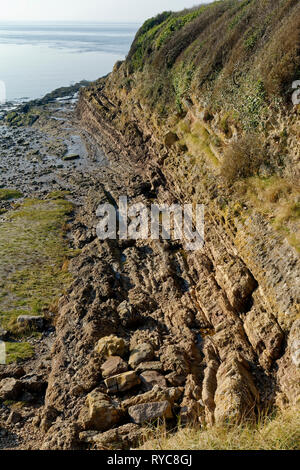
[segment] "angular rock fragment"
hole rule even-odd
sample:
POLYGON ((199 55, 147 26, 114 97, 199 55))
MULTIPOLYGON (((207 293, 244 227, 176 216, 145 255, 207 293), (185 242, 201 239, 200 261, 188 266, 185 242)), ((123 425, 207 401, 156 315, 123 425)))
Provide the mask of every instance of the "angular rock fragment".
POLYGON ((172 419, 173 417, 171 406, 168 401, 148 403, 133 406, 128 409, 129 416, 130 416, 134 423, 138 424, 142 424, 149 421, 152 421, 159 418, 172 419))
POLYGON ((134 371, 131 371, 111 377, 110 377, 105 380, 105 384, 109 393, 114 393, 123 392, 127 391, 140 384, 140 380, 139 378, 134 371))
POLYGON ((177 387, 179 388, 163 388, 156 385, 152 390, 141 395, 136 396, 128 399, 122 402, 122 409, 126 409, 132 406, 153 402, 157 402, 168 401, 172 405, 178 402, 181 397, 183 393, 183 388, 177 387))
POLYGON ((40 376, 32 374, 33 375, 27 375, 23 377, 22 378, 21 382, 24 390, 30 393, 38 394, 42 394, 46 391, 47 385, 47 383, 42 376, 40 376))
POLYGON ((165 377, 169 385, 173 387, 184 386, 184 384, 186 380, 186 376, 184 375, 177 374, 176 372, 171 372, 171 373, 166 375, 165 377))
POLYGON ((91 431, 85 432, 80 433, 80 439, 85 442, 94 445, 96 449, 101 450, 127 450, 133 447, 138 446, 139 441, 141 437, 141 429, 138 425, 131 423, 127 424, 103 433, 99 433, 91 431))
POLYGON ((150 361, 153 359, 154 355, 154 351, 152 346, 148 343, 140 343, 136 348, 132 350, 130 355, 129 362, 130 366, 134 369, 141 363, 146 361, 150 361))
POLYGON ((124 301, 119 305, 117 310, 119 315, 119 316, 121 322, 124 327, 130 328, 137 325, 141 322, 141 316, 139 313, 128 301, 124 301))
POLYGON ((172 345, 168 345, 162 352, 160 359, 163 363, 165 372, 175 373, 179 376, 185 376, 185 377, 189 374, 190 368, 188 360, 184 351, 182 351, 179 347, 172 345))
POLYGON ((0 400, 16 400, 20 394, 22 390, 22 384, 20 381, 13 378, 4 378, 0 383, 0 400))
POLYGON ((19 423, 22 419, 22 415, 19 413, 15 411, 12 411, 9 416, 7 420, 7 424, 12 425, 19 423))
POLYGON ((23 367, 18 365, 12 364, 10 365, 0 366, 0 381, 5 378, 12 377, 17 379, 25 375, 26 372, 25 371, 23 367))
POLYGON ((127 364, 121 357, 117 356, 111 356, 101 367, 102 375, 105 379, 106 378, 120 374, 128 371, 128 366, 127 364))
POLYGON ((168 385, 164 376, 155 371, 144 371, 140 376, 143 386, 143 388, 147 391, 151 390, 155 385, 157 385, 161 387, 165 387, 168 385))
POLYGON ((162 363, 158 361, 152 361, 148 362, 143 362, 138 365, 135 369, 137 373, 143 372, 146 371, 150 371, 163 372, 164 368, 162 363))

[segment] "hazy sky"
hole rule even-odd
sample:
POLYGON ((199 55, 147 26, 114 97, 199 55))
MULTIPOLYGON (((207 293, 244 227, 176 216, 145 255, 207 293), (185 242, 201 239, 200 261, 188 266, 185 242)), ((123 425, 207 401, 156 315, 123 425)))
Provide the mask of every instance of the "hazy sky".
POLYGON ((0 21, 7 20, 14 21, 31 20, 56 21, 54 20, 67 21, 125 21, 140 22, 156 14, 165 10, 180 10, 186 7, 190 7, 202 3, 208 3, 212 0, 109 0, 5 0, 1 0, 1 8, 0 21))

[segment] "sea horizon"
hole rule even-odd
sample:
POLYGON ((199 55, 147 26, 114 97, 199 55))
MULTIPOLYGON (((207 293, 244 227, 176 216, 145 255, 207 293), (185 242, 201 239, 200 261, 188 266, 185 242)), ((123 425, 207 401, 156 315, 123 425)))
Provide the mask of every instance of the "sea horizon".
POLYGON ((7 101, 14 101, 40 98, 57 88, 70 85, 83 80, 93 81, 110 72, 117 61, 125 59, 140 23, 115 22, 65 21, 1 21, 0 23, 0 56, 1 60, 0 81, 5 84, 7 101))

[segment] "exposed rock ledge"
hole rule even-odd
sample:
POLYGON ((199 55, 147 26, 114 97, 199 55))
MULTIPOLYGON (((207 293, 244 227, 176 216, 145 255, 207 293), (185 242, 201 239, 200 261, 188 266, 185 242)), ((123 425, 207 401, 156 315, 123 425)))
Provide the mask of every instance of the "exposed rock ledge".
POLYGON ((217 211, 213 213, 210 205, 206 217, 206 245, 200 253, 185 252, 179 243, 150 241, 126 242, 97 240, 95 210, 100 201, 115 200, 125 192, 132 202, 156 200, 160 202, 172 202, 186 198, 172 175, 162 172, 160 162, 170 150, 143 118, 135 115, 137 108, 132 104, 132 120, 122 132, 114 126, 112 117, 122 113, 122 100, 109 99, 99 91, 94 95, 82 94, 79 106, 79 113, 82 125, 105 151, 110 160, 110 169, 99 169, 99 178, 92 181, 88 201, 78 216, 73 230, 75 245, 83 247, 82 254, 73 262, 72 271, 76 279, 68 293, 61 299, 56 327, 57 337, 52 352, 52 365, 41 422, 42 429, 45 434, 43 448, 79 448, 83 446, 94 446, 98 448, 126 448, 136 445, 142 426, 152 419, 163 418, 169 420, 180 414, 182 422, 222 422, 229 419, 253 418, 258 411, 275 403, 282 405, 296 403, 299 393, 299 330, 297 290, 299 271, 297 256, 291 247, 281 241, 263 220, 255 217, 242 227, 225 225, 217 211), (102 106, 95 106, 96 99, 102 106))

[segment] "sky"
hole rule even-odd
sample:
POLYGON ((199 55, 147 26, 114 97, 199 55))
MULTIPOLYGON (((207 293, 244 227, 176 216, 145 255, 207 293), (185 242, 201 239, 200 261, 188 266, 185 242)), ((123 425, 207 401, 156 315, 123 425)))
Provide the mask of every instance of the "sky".
POLYGON ((201 3, 208 3, 212 0, 106 0, 5 0, 1 0, 1 10, 0 21, 72 21, 119 22, 142 22, 146 19, 160 12, 167 10, 179 10, 197 5, 201 3))

